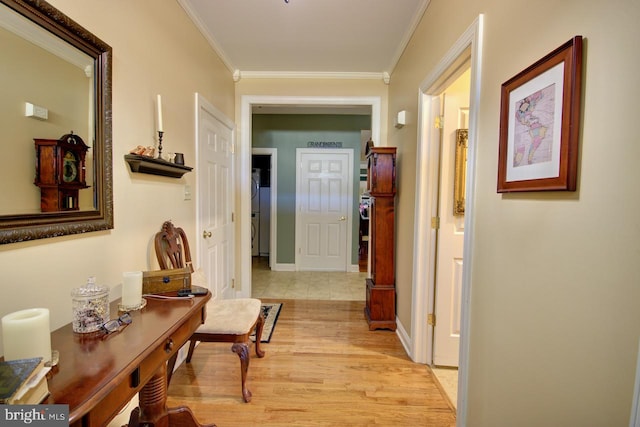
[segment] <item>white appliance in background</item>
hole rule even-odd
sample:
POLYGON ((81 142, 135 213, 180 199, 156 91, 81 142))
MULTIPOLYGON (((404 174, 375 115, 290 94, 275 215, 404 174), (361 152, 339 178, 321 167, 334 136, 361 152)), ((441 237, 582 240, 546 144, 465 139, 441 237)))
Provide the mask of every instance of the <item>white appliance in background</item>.
POLYGON ((251 185, 251 228, 252 256, 259 256, 260 246, 259 247, 260 231, 260 169, 256 168, 252 168, 251 185))
POLYGON ((259 256, 259 252, 260 248, 259 246, 260 238, 260 212, 252 212, 251 217, 251 240, 252 256, 259 256))
POLYGON ((260 220, 259 239, 259 256, 269 256, 270 250, 270 225, 271 187, 260 187, 260 207, 259 216, 260 220))
POLYGON ((259 193, 261 181, 260 178, 260 169, 254 168, 252 169, 251 184, 251 212, 260 212, 259 193))

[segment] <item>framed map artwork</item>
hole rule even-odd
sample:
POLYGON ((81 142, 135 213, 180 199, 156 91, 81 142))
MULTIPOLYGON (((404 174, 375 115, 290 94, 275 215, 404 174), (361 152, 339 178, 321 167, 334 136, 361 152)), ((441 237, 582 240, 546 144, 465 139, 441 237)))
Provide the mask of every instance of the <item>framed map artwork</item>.
POLYGON ((577 186, 577 169, 580 122, 582 59, 582 36, 577 36, 502 84, 501 97, 498 176, 497 191, 501 193, 531 191, 575 191, 577 186))

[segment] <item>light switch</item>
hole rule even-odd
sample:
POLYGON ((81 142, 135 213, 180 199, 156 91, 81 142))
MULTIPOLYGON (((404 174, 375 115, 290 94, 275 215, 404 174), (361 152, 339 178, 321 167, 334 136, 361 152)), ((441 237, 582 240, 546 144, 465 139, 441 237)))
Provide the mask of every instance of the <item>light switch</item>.
POLYGON ((189 185, 185 185, 184 190, 184 201, 191 200, 191 189, 189 185))

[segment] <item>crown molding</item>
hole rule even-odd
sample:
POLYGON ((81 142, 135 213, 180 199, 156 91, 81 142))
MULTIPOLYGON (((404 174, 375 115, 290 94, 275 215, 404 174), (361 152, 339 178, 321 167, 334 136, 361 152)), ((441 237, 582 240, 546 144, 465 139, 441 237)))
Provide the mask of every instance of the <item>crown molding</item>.
POLYGON ((387 69, 388 69, 390 74, 392 73, 400 59, 409 42, 413 36, 431 0, 423 0, 417 12, 413 17, 412 23, 408 26, 403 38, 399 45, 397 50, 390 63, 387 69))
POLYGON ((185 11, 191 20, 203 36, 208 42, 224 64, 233 75, 237 71, 216 40, 209 33, 202 21, 186 0, 177 0, 179 4, 185 11))
POLYGON ((235 70, 234 75, 234 80, 237 76, 237 81, 241 79, 339 79, 382 80, 388 85, 389 75, 385 72, 381 73, 373 72, 322 72, 268 71, 245 71, 235 70))

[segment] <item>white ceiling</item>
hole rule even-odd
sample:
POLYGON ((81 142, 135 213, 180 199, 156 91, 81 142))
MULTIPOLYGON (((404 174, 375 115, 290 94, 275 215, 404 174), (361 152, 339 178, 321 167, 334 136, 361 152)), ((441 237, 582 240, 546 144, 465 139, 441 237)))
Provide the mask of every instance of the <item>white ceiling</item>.
POLYGON ((429 0, 287 0, 184 0, 178 0, 223 60, 236 79, 242 76, 299 75, 351 75, 363 77, 389 77, 410 37, 428 5, 429 0))

